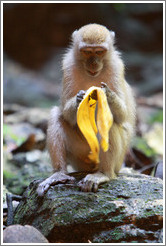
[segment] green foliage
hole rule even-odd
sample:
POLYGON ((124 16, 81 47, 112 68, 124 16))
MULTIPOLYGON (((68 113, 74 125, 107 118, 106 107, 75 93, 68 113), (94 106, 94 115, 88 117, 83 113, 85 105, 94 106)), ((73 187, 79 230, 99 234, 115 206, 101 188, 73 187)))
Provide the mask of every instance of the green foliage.
POLYGON ((4 169, 3 172, 4 183, 7 179, 9 179, 13 178, 13 173, 9 171, 4 169))
POLYGON ((3 139, 9 139, 13 140, 16 144, 18 146, 22 144, 26 139, 25 137, 19 136, 14 133, 11 126, 10 126, 6 124, 4 124, 3 127, 3 139))
POLYGON ((148 157, 155 157, 156 153, 150 146, 149 148, 149 146, 144 138, 140 137, 136 136, 138 137, 135 137, 133 140, 133 144, 132 142, 133 147, 137 149, 143 153, 148 157))
POLYGON ((154 124, 152 123, 158 122, 162 123, 163 121, 163 110, 158 110, 158 111, 151 115, 151 116, 148 122, 150 124, 154 124))
POLYGON ((116 11, 121 12, 125 10, 126 6, 126 4, 124 3, 114 3, 113 6, 116 11))
POLYGON ((10 128, 7 124, 6 124, 4 124, 3 127, 3 137, 7 136, 8 132, 9 134, 10 128))

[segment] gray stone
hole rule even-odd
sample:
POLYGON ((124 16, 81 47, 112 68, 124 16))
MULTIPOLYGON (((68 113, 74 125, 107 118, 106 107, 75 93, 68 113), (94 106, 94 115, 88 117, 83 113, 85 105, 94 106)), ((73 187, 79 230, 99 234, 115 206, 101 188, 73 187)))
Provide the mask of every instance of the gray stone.
POLYGON ((48 243, 48 241, 37 229, 32 226, 26 225, 25 226, 19 225, 11 225, 6 228, 3 233, 3 243, 48 243))
POLYGON ((155 243, 162 242, 163 212, 162 188, 163 184, 161 179, 139 174, 119 174, 118 178, 100 186, 97 193, 88 193, 80 192, 77 184, 60 184, 50 188, 48 192, 42 197, 37 197, 36 188, 41 180, 33 181, 25 192, 22 200, 19 204, 15 212, 14 221, 15 224, 29 224, 40 230, 49 241, 54 243, 58 242, 71 243, 86 243, 90 242, 95 243, 127 243, 131 242, 144 243, 155 243))

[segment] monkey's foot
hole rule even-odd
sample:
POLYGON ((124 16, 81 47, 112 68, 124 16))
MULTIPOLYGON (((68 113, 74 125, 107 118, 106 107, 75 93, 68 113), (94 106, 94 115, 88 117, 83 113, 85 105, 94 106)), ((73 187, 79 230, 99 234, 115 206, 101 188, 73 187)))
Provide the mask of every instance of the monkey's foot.
POLYGON ((39 196, 43 196, 45 192, 46 193, 48 191, 49 187, 60 183, 74 183, 75 179, 75 178, 65 174, 66 173, 60 172, 56 172, 51 176, 47 178, 47 179, 40 183, 37 189, 37 192, 39 196))
POLYGON ((105 175, 99 172, 96 173, 90 174, 89 174, 78 183, 78 187, 79 186, 81 191, 86 192, 97 192, 98 188, 101 183, 104 183, 109 181, 109 178, 105 175))

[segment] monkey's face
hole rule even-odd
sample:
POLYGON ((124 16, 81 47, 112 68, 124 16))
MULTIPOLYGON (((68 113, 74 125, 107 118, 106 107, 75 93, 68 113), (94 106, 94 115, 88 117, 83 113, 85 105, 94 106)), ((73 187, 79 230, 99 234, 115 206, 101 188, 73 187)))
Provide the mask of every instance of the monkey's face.
POLYGON ((81 48, 80 51, 84 69, 85 69, 85 71, 89 76, 96 77, 100 74, 103 68, 104 64, 104 62, 103 61, 107 51, 104 47, 83 47, 85 48, 81 48))

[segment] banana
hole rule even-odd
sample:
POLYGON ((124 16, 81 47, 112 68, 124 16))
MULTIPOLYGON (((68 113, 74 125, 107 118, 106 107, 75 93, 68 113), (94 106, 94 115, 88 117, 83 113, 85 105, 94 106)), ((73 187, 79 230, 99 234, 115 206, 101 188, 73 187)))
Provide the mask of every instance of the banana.
POLYGON ((96 136, 97 127, 94 119, 95 117, 96 100, 93 100, 90 96, 90 94, 91 90, 88 90, 85 95, 84 98, 79 105, 77 112, 77 123, 80 129, 87 141, 90 147, 91 151, 88 156, 90 160, 96 163, 99 163, 99 145, 98 140, 96 136))
POLYGON ((86 92, 82 101, 81 101, 77 110, 77 123, 80 130, 86 139, 89 145, 91 150, 88 156, 91 161, 95 163, 99 163, 99 151, 100 149, 98 140, 96 135, 98 131, 98 129, 101 137, 101 140, 100 145, 104 152, 108 151, 109 145, 109 131, 111 127, 113 122, 113 118, 112 114, 108 105, 106 96, 103 90, 99 87, 91 86, 86 92), (97 120, 97 124, 96 126, 95 116, 95 112, 97 103, 98 101, 97 120))
POLYGON ((106 96, 104 92, 100 87, 98 90, 98 104, 97 121, 97 125, 99 132, 101 136, 101 143, 100 143, 103 150, 105 152, 108 150, 109 146, 109 131, 113 123, 113 116, 108 105, 106 96))
POLYGON ((96 95, 96 99, 93 99, 93 92, 96 92, 96 90, 92 90, 94 91, 90 94, 89 95, 88 107, 89 105, 88 109, 89 107, 89 116, 91 124, 95 133, 96 135, 98 131, 95 120, 95 113, 97 101, 97 93, 95 93, 96 95))

